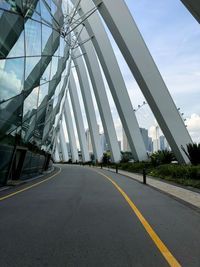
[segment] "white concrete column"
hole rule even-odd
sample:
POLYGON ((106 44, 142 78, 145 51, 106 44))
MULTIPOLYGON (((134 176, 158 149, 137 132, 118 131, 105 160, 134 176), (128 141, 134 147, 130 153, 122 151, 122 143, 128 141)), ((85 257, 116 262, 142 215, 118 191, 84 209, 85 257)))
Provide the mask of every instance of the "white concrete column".
POLYGON ((56 136, 55 143, 56 141, 55 147, 54 156, 54 160, 56 163, 60 162, 59 147, 58 139, 56 136))
POLYGON ((72 162, 75 162, 79 160, 78 154, 78 150, 77 146, 76 141, 74 130, 73 124, 71 111, 70 108, 67 93, 66 96, 64 106, 64 115, 67 128, 69 139, 69 143, 71 150, 72 158, 72 162))
MULTIPOLYGON (((143 139, 140 132, 139 127, 128 93, 119 67, 110 42, 101 20, 97 12, 94 12, 88 19, 84 21, 84 23, 88 32, 89 36, 95 36, 91 39, 94 46, 105 75, 117 109, 124 129, 130 145, 131 150, 133 154, 135 160, 147 160, 147 155, 143 139)), ((86 13, 94 7, 94 5, 91 0, 85 0, 80 3, 79 15, 86 13)), ((119 9, 117 13, 119 18, 123 18, 119 15, 119 9)), ((73 4, 76 0, 72 0, 73 4)))
MULTIPOLYGON (((187 143, 192 143, 191 138, 177 109, 168 90, 150 53, 143 39, 131 14, 123 0, 115 0, 115 4, 113 6, 113 1, 107 0, 103 0, 98 9, 104 19, 123 55, 137 82, 156 118, 169 144, 176 156, 177 160, 181 163, 188 163, 189 160, 181 148, 182 145, 185 149, 187 143), (119 14, 119 9, 120 11, 120 17, 119 14)), ((94 4, 100 1, 93 0, 94 4)), ((89 1, 87 0, 83 2, 85 3, 89 1)))
MULTIPOLYGON (((106 139, 107 142, 111 151, 112 159, 115 162, 119 162, 121 158, 121 155, 118 142, 113 120, 108 100, 104 83, 101 72, 99 64, 93 45, 91 41, 89 41, 82 45, 81 46, 82 53, 83 53, 90 77, 92 84, 97 103, 102 122, 106 139)), ((83 30, 79 39, 80 43, 84 40, 88 39, 89 38, 88 34, 86 30, 83 30)))
POLYGON ((72 71, 70 75, 69 86, 69 91, 71 99, 76 124, 79 140, 82 156, 82 158, 83 162, 87 162, 90 161, 89 151, 88 150, 85 132, 83 121, 83 119, 81 111, 80 104, 79 100, 76 86, 75 82, 72 71))
POLYGON ((63 126, 61 122, 60 126, 59 135, 59 139, 61 144, 61 148, 63 159, 64 162, 68 162, 69 158, 67 146, 64 133, 63 126))
POLYGON ((82 96, 84 104, 88 122, 90 132, 94 155, 97 160, 100 161, 102 156, 100 150, 100 139, 98 129, 94 106, 90 89, 90 85, 89 83, 85 65, 83 60, 82 57, 75 58, 78 56, 80 52, 76 50, 73 54, 73 60, 75 65, 79 80, 82 96))

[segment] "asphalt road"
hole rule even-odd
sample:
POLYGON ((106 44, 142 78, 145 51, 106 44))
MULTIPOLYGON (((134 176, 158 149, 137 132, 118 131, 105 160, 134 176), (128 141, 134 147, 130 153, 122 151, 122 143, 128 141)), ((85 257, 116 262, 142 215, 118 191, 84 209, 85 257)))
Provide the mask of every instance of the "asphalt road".
MULTIPOLYGON (((38 267, 42 266, 61 267, 96 267, 101 266, 118 267, 135 266, 156 267, 169 266, 171 260, 171 266, 177 266, 200 267, 200 213, 162 193, 157 191, 150 187, 117 174, 99 170, 108 177, 103 176, 96 172, 94 168, 62 165, 62 170, 58 175, 28 189, 4 199, 2 197, 28 187, 31 184, 15 188, 13 192, 5 191, 0 193, 0 267, 38 267), (131 199, 124 199, 128 195, 131 199), (158 234, 160 241, 154 234, 158 234), (173 259, 181 264, 174 263, 173 259), (145 217, 146 221, 141 216, 145 217)), ((35 180, 31 186, 39 181, 35 180)))

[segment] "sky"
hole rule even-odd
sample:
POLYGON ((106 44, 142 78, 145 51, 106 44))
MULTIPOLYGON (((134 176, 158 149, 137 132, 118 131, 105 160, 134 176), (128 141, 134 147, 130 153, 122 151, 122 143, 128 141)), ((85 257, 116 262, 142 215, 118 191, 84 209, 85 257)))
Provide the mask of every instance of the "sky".
MULTIPOLYGON (((180 0, 156 0, 152 1, 146 0, 125 0, 126 3, 136 23, 159 70, 176 105, 180 112, 190 134, 194 142, 200 142, 200 52, 199 48, 200 40, 200 26, 190 13, 185 7, 180 0)), ((121 53, 106 25, 104 24, 112 45, 119 65, 124 78, 127 89, 134 109, 136 109, 136 116, 140 127, 148 129, 151 137, 155 138, 155 127, 157 123, 147 103, 138 109, 138 105, 141 105, 146 100, 142 94, 134 78, 121 53)), ((104 76, 104 80, 118 139, 122 141, 122 125, 108 86, 104 76)), ((77 74, 74 71, 75 79, 77 83, 79 97, 81 104, 85 130, 88 126, 86 116, 81 97, 77 74)), ((93 92, 92 92, 97 121, 100 127, 100 132, 103 132, 102 124, 93 92)))
MULTIPOLYGON (((177 107, 182 114, 193 141, 200 142, 200 51, 199 47, 200 41, 200 26, 191 14, 179 0, 156 0, 152 1, 146 0, 125 0, 126 3, 138 27, 169 90, 177 107)), ((137 109, 138 105, 141 105, 145 100, 132 74, 129 69, 111 35, 109 35, 121 70, 134 108, 137 109)), ((153 135, 152 126, 156 126, 156 122, 147 103, 135 113, 140 126, 149 129, 150 135, 153 135)), ((121 130, 120 122, 112 102, 111 107, 117 130, 118 138, 121 139, 121 130)))

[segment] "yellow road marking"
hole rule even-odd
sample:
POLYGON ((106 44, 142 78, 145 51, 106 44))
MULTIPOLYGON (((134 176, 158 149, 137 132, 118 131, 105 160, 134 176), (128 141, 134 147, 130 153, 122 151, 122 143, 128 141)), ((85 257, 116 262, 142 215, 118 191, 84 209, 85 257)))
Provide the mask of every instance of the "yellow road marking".
POLYGON ((61 168, 58 172, 51 176, 47 178, 46 179, 32 185, 17 191, 12 193, 0 198, 0 201, 4 200, 11 197, 15 195, 23 192, 39 185, 51 179, 57 175, 61 172, 61 168))
POLYGON ((169 264, 170 266, 175 267, 181 267, 180 263, 179 263, 162 241, 144 217, 132 201, 124 191, 118 186, 116 182, 115 182, 109 177, 98 171, 95 171, 98 173, 103 176, 111 182, 117 189, 122 195, 129 205, 142 224, 145 229, 161 253, 169 264))

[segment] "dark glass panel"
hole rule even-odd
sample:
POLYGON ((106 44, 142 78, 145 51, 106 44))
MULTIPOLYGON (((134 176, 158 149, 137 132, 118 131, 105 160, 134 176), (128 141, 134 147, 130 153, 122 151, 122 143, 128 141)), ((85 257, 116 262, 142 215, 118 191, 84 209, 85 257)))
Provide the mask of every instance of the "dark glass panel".
POLYGON ((5 102, 0 105, 0 139, 7 138, 12 141, 13 141, 13 138, 11 138, 17 134, 15 133, 19 133, 21 129, 20 128, 22 121, 23 95, 21 93, 20 95, 15 97, 10 100, 5 102))
POLYGON ((5 59, 19 38, 19 37, 23 31, 24 27, 24 18, 20 15, 15 14, 7 12, 4 12, 1 17, 0 20, 0 26, 1 24, 0 33, 0 37, 1 35, 0 42, 0 58, 1 58, 5 59))
POLYGON ((30 17, 35 20, 40 21, 41 21, 41 15, 40 6, 40 2, 37 0, 33 0, 35 1, 27 2, 29 1, 24 1, 24 7, 26 11, 26 17, 30 17))
POLYGON ((24 51, 24 31, 22 31, 19 37, 14 45, 11 49, 8 55, 7 56, 8 58, 17 57, 23 57, 25 56, 24 51))
POLYGON ((39 94, 39 87, 36 87, 31 93, 24 101, 23 119, 23 123, 22 126, 23 132, 22 136, 25 142, 31 142, 35 127, 36 120, 36 116, 37 106, 39 94))

